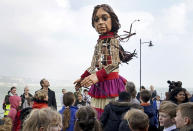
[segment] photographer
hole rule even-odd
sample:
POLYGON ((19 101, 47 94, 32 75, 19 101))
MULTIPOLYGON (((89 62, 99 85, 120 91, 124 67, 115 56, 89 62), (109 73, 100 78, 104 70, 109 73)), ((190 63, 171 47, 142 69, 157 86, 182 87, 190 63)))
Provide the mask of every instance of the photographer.
POLYGON ((170 92, 176 88, 182 88, 182 82, 180 81, 176 81, 178 82, 168 80, 167 82, 169 85, 169 92, 170 92))

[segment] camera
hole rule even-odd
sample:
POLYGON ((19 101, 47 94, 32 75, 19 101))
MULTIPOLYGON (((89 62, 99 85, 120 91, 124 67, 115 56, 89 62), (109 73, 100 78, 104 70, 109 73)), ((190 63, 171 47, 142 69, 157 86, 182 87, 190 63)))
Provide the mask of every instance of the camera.
POLYGON ((178 82, 168 80, 167 82, 169 85, 169 92, 170 92, 176 88, 182 88, 182 82, 180 81, 176 81, 178 82))

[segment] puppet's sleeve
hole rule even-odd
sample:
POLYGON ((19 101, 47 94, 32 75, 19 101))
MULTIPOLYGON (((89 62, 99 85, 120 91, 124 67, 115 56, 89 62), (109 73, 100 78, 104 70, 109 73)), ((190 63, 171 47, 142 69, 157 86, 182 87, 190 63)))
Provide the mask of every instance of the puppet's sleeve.
POLYGON ((81 76, 82 80, 83 79, 91 74, 95 73, 96 71, 95 72, 96 66, 95 67, 96 63, 96 58, 97 60, 96 56, 98 48, 97 44, 95 47, 94 53, 92 59, 91 65, 81 76))
POLYGON ((107 58, 108 64, 102 69, 96 72, 97 77, 101 82, 104 81, 105 77, 107 77, 109 73, 113 72, 114 70, 119 68, 120 61, 119 54, 119 41, 116 39, 111 39, 110 44, 110 48, 109 53, 110 51, 109 55, 110 54, 107 58))

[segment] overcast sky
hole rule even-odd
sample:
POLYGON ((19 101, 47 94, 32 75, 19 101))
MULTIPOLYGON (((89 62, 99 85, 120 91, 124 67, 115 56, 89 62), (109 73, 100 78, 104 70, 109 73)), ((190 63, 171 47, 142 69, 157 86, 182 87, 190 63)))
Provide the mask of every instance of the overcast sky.
MULTIPOLYGON (((136 22, 133 26, 133 31, 138 34, 132 37, 127 43, 122 43, 125 49, 129 51, 136 49, 139 56, 139 43, 140 37, 143 43, 152 40, 155 46, 150 48, 147 44, 142 44, 142 84, 146 86, 153 85, 159 87, 168 87, 167 80, 182 81, 184 87, 192 87, 193 85, 193 25, 193 0, 185 0, 133 0, 0 0, 0 76, 12 76, 38 78, 40 79, 43 77, 50 79, 55 79, 68 81, 70 85, 81 75, 90 64, 96 42, 98 35, 91 25, 91 17, 93 9, 95 5, 105 3, 111 6, 119 18, 121 24, 121 28, 118 34, 122 34, 123 30, 129 30, 130 23, 136 19, 140 19, 140 22, 136 22)), ((124 64, 120 65, 120 74, 130 81, 132 81, 139 87, 139 57, 138 58, 132 60, 128 65, 124 64)))

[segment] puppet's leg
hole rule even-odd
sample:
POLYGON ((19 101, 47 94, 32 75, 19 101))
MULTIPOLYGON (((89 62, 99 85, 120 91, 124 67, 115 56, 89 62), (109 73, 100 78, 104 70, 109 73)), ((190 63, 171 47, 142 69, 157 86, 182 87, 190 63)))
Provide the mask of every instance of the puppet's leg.
POLYGON ((97 112, 97 118, 99 119, 104 111, 104 107, 108 104, 109 104, 110 101, 114 101, 119 97, 116 97, 112 98, 92 98, 91 101, 91 105, 97 112))

